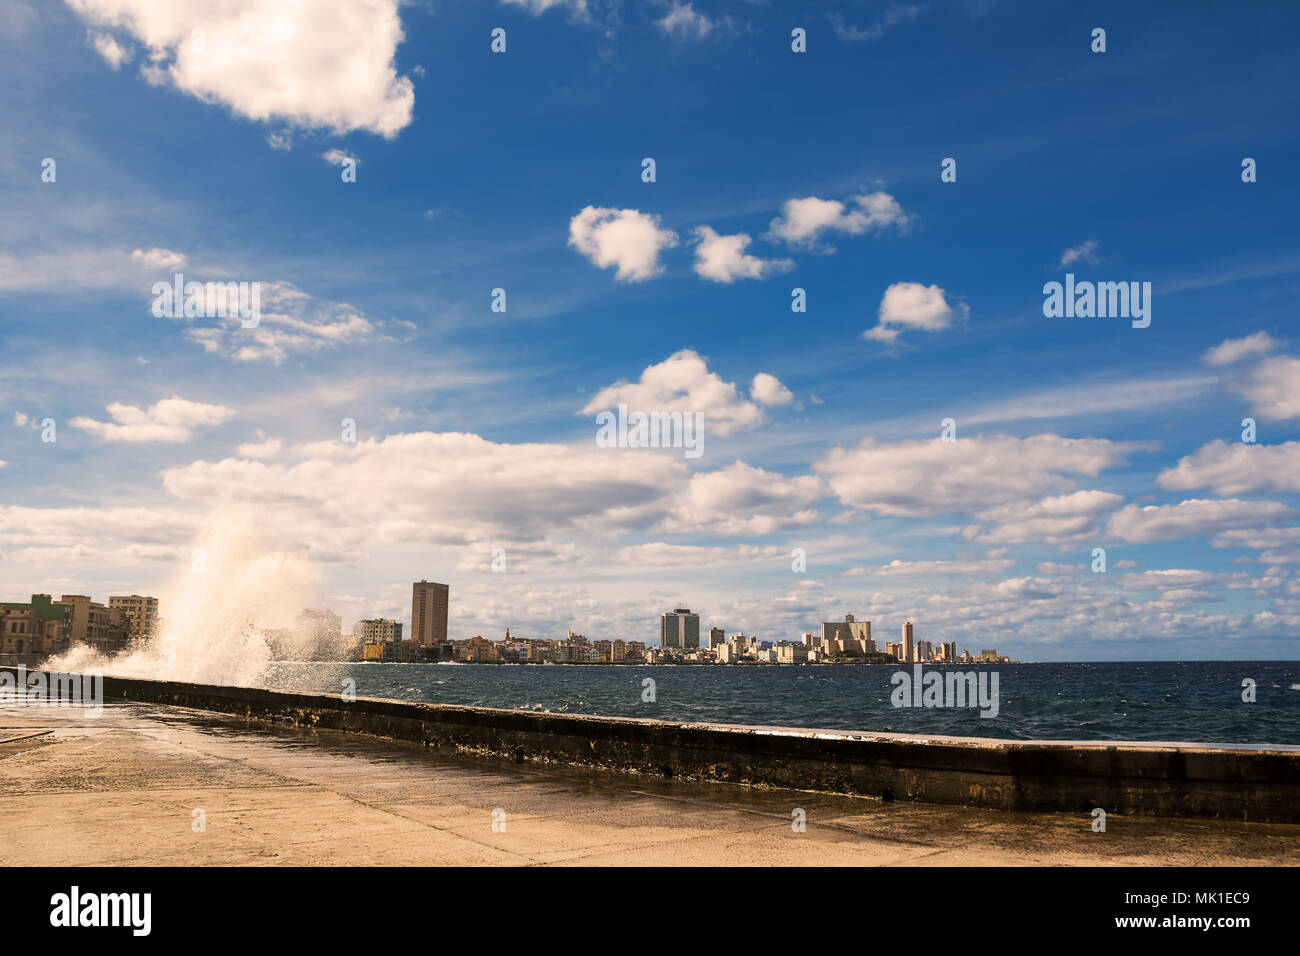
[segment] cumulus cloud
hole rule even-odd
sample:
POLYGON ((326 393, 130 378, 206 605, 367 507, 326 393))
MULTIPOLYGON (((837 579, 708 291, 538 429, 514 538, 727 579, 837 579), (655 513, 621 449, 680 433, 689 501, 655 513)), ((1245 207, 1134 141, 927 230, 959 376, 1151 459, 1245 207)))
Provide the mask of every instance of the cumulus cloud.
POLYGON ((1016 601, 1034 601, 1051 599, 1060 595, 1062 587, 1052 580, 1028 576, 1003 580, 994 585, 991 590, 995 596, 1016 601))
POLYGON ((1057 267, 1063 268, 1069 266, 1078 261, 1082 260, 1094 266, 1098 261, 1095 252, 1099 244, 1096 240, 1088 240, 1078 246, 1066 249, 1062 254, 1057 267))
POLYGON ((989 542, 1061 544, 1096 537, 1100 532, 1099 522, 1102 516, 1120 506, 1124 500, 1121 495, 1095 490, 1082 490, 1067 494, 1048 497, 1036 502, 1018 502, 983 511, 977 516, 981 524, 963 530, 966 537, 989 542))
POLYGON ((222 104, 240 116, 257 121, 274 121, 305 128, 327 128, 339 133, 364 130, 391 138, 411 122, 415 94, 410 79, 398 76, 394 64, 395 50, 403 38, 397 0, 338 0, 332 3, 270 3, 263 0, 197 0, 186 4, 168 0, 67 0, 72 8, 93 28, 128 34, 148 49, 151 62, 141 71, 149 82, 168 85, 205 102, 222 104))
POLYGON ((899 282, 887 287, 878 310, 878 326, 863 332, 864 338, 893 343, 904 330, 918 329, 933 332, 949 328, 956 319, 965 319, 969 314, 969 308, 964 304, 950 305, 946 300, 944 290, 936 285, 927 286, 912 282, 899 282))
POLYGON ((114 507, 39 508, 0 505, 0 543, 15 550, 9 553, 14 560, 53 562, 77 559, 107 558, 156 560, 176 556, 191 539, 196 525, 189 515, 174 508, 114 507))
POLYGON ((1212 545, 1216 547, 1238 547, 1252 549, 1267 549, 1295 545, 1300 546, 1300 526, 1285 526, 1281 527, 1238 529, 1221 532, 1212 539, 1212 545))
POLYGON ((747 254, 745 250, 752 240, 749 235, 742 233, 724 236, 707 226, 700 226, 693 231, 696 241, 694 271, 703 278, 728 284, 739 278, 762 278, 769 275, 786 272, 794 268, 794 262, 789 259, 764 259, 747 254))
POLYGON ((720 470, 692 475, 688 485, 675 500, 672 512, 660 526, 667 531, 697 533, 707 531, 721 535, 761 535, 810 525, 819 516, 812 506, 826 492, 818 476, 805 475, 790 478, 737 461, 720 470))
POLYGON ((787 200, 782 207, 781 215, 771 221, 769 236, 799 247, 820 251, 831 251, 831 247, 821 244, 822 237, 831 232, 854 236, 894 226, 905 230, 910 224, 911 218, 892 195, 879 191, 851 197, 852 207, 840 201, 810 197, 787 200))
POLYGON ((152 442, 181 443, 188 441, 196 428, 221 424, 234 417, 234 410, 223 406, 190 401, 177 396, 157 402, 147 409, 120 403, 112 403, 106 408, 113 422, 102 422, 84 417, 71 418, 69 425, 87 431, 106 441, 136 443, 152 442))
POLYGON ((1260 331, 1244 337, 1233 339, 1228 339, 1206 351, 1203 357, 1205 363, 1214 366, 1220 366, 1234 363, 1246 358, 1270 354, 1282 344, 1266 332, 1260 331))
MULTIPOLYGON (((684 349, 657 364, 646 367, 637 383, 621 381, 599 391, 583 408, 579 414, 590 415, 625 403, 631 411, 650 412, 703 412, 706 431, 712 434, 724 435, 760 424, 766 418, 758 404, 744 399, 735 383, 729 383, 708 369, 706 360, 693 350, 684 349)), ((773 375, 770 382, 764 381, 761 388, 765 396, 778 395, 783 386, 773 375)))
POLYGON ((1170 490, 1185 490, 1204 487, 1219 495, 1229 496, 1254 493, 1300 492, 1300 440, 1276 445, 1266 445, 1251 443, 1226 443, 1221 440, 1215 440, 1179 460, 1176 466, 1160 473, 1156 479, 1160 487, 1170 490))
MULTIPOLYGON (((883 515, 920 517, 947 514, 979 514, 997 506, 1040 498, 1049 493, 1073 491, 1073 475, 1097 476, 1103 469, 1119 464, 1134 445, 1101 439, 1074 439, 1047 434, 1021 438, 1002 436, 963 438, 952 443, 935 439, 880 443, 869 437, 852 449, 835 448, 814 467, 826 477, 833 492, 846 506, 883 515)), ((1012 515, 997 515, 1005 521, 1012 515)))
POLYGON ((622 281, 642 281, 659 275, 664 270, 658 259, 663 250, 677 245, 678 237, 673 231, 660 228, 659 217, 632 209, 621 209, 587 206, 570 220, 569 244, 599 268, 616 267, 615 279, 622 281))
POLYGON ((1176 504, 1143 506, 1128 505, 1113 514, 1108 525, 1108 535, 1137 543, 1148 543, 1216 534, 1226 530, 1267 524, 1291 517, 1295 513, 1282 503, 1221 499, 1189 499, 1176 504))
POLYGON ((793 394, 774 376, 768 373, 759 373, 754 376, 750 391, 751 398, 758 404, 772 406, 789 404, 793 399, 793 394))
POLYGON ((1250 402, 1252 415, 1269 422, 1285 421, 1300 418, 1300 360, 1286 356, 1275 356, 1264 359, 1255 365, 1227 379, 1226 383, 1250 402))
POLYGON ((1122 589, 1134 591, 1157 590, 1180 590, 1194 588, 1220 587, 1234 589, 1253 587, 1255 580, 1245 572, 1226 573, 1222 572, 1211 572, 1195 569, 1153 569, 1144 572, 1124 574, 1118 578, 1118 584, 1122 589))
POLYGON ((231 501, 268 510, 286 543, 340 560, 380 543, 467 544, 484 541, 535 541, 548 534, 596 530, 604 534, 650 526, 670 513, 673 494, 683 488, 689 473, 679 460, 618 449, 578 449, 560 444, 499 444, 471 434, 422 432, 367 439, 350 446, 334 440, 293 447, 283 463, 231 458, 216 462, 199 461, 163 472, 164 487, 181 500, 212 504, 231 501))

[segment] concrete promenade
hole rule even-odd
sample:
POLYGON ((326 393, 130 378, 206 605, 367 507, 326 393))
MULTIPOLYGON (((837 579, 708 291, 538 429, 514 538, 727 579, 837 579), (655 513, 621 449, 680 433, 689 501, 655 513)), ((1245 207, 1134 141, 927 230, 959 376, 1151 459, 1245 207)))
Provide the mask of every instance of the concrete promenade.
POLYGON ((96 719, 76 709, 0 707, 0 865, 31 865, 1295 865, 1300 864, 1300 825, 1109 815, 1106 833, 1092 833, 1088 814, 1013 812, 680 781, 440 755, 411 744, 327 731, 264 727, 227 715, 149 704, 113 703, 96 719), (792 831, 792 810, 806 811, 807 832, 792 831), (206 833, 192 830, 195 809, 204 810, 206 833), (504 810, 505 831, 493 830, 493 811, 504 810))

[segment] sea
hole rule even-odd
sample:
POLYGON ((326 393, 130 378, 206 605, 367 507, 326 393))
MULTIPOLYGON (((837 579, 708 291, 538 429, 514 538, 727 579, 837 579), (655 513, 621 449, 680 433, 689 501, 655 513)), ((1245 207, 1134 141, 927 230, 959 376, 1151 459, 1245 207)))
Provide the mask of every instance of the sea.
POLYGON ((1291 661, 1047 663, 926 666, 923 670, 997 672, 998 715, 983 718, 979 707, 895 707, 891 700, 896 671, 914 672, 911 665, 580 665, 359 663, 333 664, 279 662, 272 665, 264 684, 276 688, 338 694, 350 677, 359 696, 547 712, 750 725, 1040 740, 1102 740, 1163 741, 1300 746, 1300 662, 1291 661))

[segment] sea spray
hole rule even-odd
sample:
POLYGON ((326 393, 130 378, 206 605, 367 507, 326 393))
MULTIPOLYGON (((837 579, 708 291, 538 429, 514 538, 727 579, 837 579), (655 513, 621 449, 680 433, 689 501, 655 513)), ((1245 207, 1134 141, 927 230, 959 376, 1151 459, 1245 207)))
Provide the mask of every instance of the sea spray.
POLYGON ((145 641, 109 658, 81 646, 49 662, 50 669, 74 672, 99 671, 109 675, 241 686, 266 686, 273 657, 271 631, 281 629, 289 634, 288 656, 292 656, 296 620, 315 590, 312 571, 304 557, 271 549, 263 540, 255 514, 225 510, 212 515, 193 550, 190 560, 160 600, 161 617, 156 632, 145 641))

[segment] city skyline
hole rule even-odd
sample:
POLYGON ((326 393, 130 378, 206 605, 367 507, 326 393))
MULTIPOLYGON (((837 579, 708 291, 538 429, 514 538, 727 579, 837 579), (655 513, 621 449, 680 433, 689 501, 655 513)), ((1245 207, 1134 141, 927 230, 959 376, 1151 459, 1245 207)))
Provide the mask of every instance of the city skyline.
POLYGON ((296 567, 292 609, 327 606, 346 619, 397 619, 413 637, 410 582, 426 572, 454 589, 450 634, 581 633, 645 641, 669 607, 696 608, 701 626, 787 637, 852 610, 893 634, 908 619, 927 640, 993 647, 1022 660, 1292 659, 1300 637, 1300 338, 1293 333, 1300 255, 1295 233, 1298 85, 1290 82, 1299 12, 1285 4, 1252 7, 1249 30, 1109 2, 1068 14, 1060 4, 964 3, 881 21, 865 6, 842 18, 744 3, 610 8, 562 3, 395 5, 360 23, 287 24, 266 10, 254 35, 293 37, 286 56, 226 60, 240 25, 213 12, 203 45, 158 5, 121 17, 106 0, 10 4, 0 9, 0 99, 6 115, 0 196, 9 212, 0 239, 0 574, 10 601, 35 593, 167 595, 211 535, 236 522, 257 530, 245 567, 282 553, 296 567), (185 309, 165 291, 190 281, 257 289, 258 321, 185 309), (1096 318, 1051 308, 1051 284, 1090 295, 1096 318), (508 52, 491 52, 492 29, 507 30, 508 52), (1109 50, 1090 49, 1098 22, 1108 30, 1109 50), (807 31, 806 52, 792 50, 791 29, 807 31))

